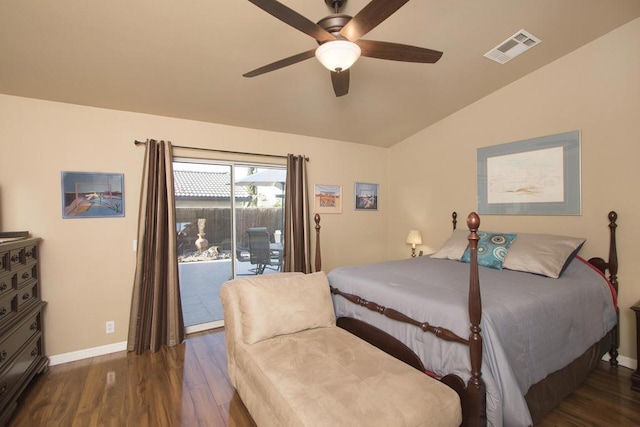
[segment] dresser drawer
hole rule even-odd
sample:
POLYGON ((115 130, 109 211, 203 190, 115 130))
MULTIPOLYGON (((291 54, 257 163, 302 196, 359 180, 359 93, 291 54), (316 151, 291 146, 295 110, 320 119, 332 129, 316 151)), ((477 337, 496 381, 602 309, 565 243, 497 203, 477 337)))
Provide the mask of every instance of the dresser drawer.
POLYGON ((22 261, 23 263, 28 264, 35 261, 37 258, 37 246, 35 245, 29 245, 24 248, 24 258, 22 261))
POLYGON ((0 250, 0 275, 4 272, 9 271, 9 251, 4 251, 0 250))
POLYGON ((6 294, 7 294, 14 289, 15 289, 15 287, 13 279, 15 275, 9 274, 1 274, 0 272, 0 298, 1 298, 6 294))
POLYGON ((16 316, 18 308, 17 298, 17 294, 15 292, 11 295, 0 299, 0 325, 6 325, 12 319, 16 316))
POLYGON ((38 300, 38 286, 37 282, 33 282, 27 286, 18 289, 17 296, 18 313, 19 312, 32 303, 38 300))
POLYGON ((19 265, 24 263, 24 252, 25 252, 24 248, 18 248, 9 251, 9 270, 11 270, 19 265))
POLYGON ((15 282, 18 288, 27 282, 32 279, 37 279, 37 265, 33 265, 17 270, 14 275, 15 277, 15 282))
POLYGON ((40 313, 38 312, 23 321, 13 330, 8 333, 6 337, 0 343, 0 370, 14 358, 24 343, 28 341, 41 330, 40 313))
POLYGON ((41 351, 42 347, 41 342, 41 334, 39 334, 24 346, 23 349, 14 360, 0 371, 0 399, 0 407, 3 407, 6 401, 12 398, 21 385, 21 381, 23 377, 41 357, 41 351))

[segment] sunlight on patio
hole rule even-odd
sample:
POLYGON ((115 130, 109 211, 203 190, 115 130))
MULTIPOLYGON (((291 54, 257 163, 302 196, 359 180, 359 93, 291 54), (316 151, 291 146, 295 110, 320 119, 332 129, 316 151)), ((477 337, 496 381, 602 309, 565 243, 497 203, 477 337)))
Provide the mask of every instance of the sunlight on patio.
MULTIPOLYGON (((220 288, 226 281, 231 279, 231 259, 209 261, 183 262, 179 263, 179 272, 182 304, 185 327, 223 319, 222 307, 219 297, 220 288)), ((237 262, 237 277, 256 274, 249 269, 256 267, 248 263, 237 262)), ((266 268, 263 274, 273 274, 279 272, 272 269, 266 268)))

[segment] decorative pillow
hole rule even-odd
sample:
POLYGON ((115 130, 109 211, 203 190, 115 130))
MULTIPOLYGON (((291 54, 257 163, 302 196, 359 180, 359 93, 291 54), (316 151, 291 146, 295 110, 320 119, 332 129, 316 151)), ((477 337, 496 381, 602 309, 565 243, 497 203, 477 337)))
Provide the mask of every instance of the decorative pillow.
POLYGON ((445 259, 460 260, 468 245, 468 241, 469 231, 464 229, 456 229, 451 236, 438 251, 430 255, 431 258, 445 259))
POLYGON ((542 275, 553 278, 558 278, 566 266, 578 253, 586 239, 554 235, 519 233, 517 239, 510 248, 502 266, 506 269, 533 273, 542 275))
MULTIPOLYGON (((494 233, 490 233, 478 231, 479 240, 477 249, 478 265, 500 270, 503 268, 503 264, 509 248, 518 235, 516 234, 494 233)), ((462 262, 470 262, 470 249, 467 247, 461 259, 462 262)))
POLYGON ((272 275, 238 279, 238 291, 243 333, 245 343, 251 344, 280 335, 289 334, 309 329, 335 326, 335 316, 328 281, 324 271, 312 274, 288 275, 272 275))

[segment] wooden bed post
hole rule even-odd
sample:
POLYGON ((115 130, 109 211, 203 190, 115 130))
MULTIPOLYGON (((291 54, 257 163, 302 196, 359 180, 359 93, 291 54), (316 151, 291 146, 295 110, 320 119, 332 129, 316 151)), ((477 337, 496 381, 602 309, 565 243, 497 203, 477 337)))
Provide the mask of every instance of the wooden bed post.
MULTIPOLYGON (((618 284, 617 275, 618 269, 617 246, 616 242, 617 214, 615 211, 611 211, 608 215, 610 232, 610 243, 608 267, 610 281, 616 292, 616 296, 618 293, 618 284)), ((618 366, 618 359, 617 361, 619 342, 619 329, 620 319, 619 308, 616 304, 617 324, 612 333, 612 339, 611 348, 609 352, 610 358, 610 365, 616 367, 618 366)))
POLYGON ((314 217, 315 226, 316 234, 315 259, 315 271, 317 272, 321 271, 322 264, 321 260, 320 237, 320 227, 321 229, 320 222, 321 218, 319 214, 316 213, 314 217))
POLYGON ((470 253, 470 274, 468 308, 469 308, 470 328, 469 344, 471 368, 471 377, 468 382, 466 392, 468 394, 470 405, 466 409, 469 413, 465 415, 465 419, 474 425, 486 425, 486 398, 485 385, 483 380, 481 371, 482 363, 482 339, 480 326, 482 310, 477 258, 477 250, 479 238, 477 232, 480 225, 480 220, 476 212, 471 212, 467 219, 467 225, 470 231, 469 239, 470 253))
POLYGON ((608 267, 610 274, 610 280, 616 291, 618 291, 618 280, 617 282, 618 263, 616 237, 617 222, 616 222, 618 217, 616 211, 611 211, 608 215, 609 220, 610 236, 610 240, 609 263, 608 267))
MULTIPOLYGON (((587 261, 594 266, 604 274, 609 270, 609 280, 617 295, 618 291, 618 279, 617 281, 618 263, 616 237, 617 222, 618 214, 614 211, 610 211, 608 215, 610 232, 609 260, 607 261, 599 257, 593 257, 587 261)), ((617 324, 611 332, 611 347, 609 352, 610 358, 610 365, 615 367, 618 366, 618 362, 619 332, 620 317, 619 314, 619 309, 616 305, 617 324)))

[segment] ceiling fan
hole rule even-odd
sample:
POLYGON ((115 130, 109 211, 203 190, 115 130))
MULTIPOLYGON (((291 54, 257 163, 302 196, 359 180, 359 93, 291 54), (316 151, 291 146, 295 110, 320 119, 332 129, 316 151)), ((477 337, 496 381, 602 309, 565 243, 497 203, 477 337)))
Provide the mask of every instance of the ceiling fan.
POLYGON ((276 0, 248 0, 252 3, 285 23, 314 38, 320 47, 288 57, 243 74, 244 77, 253 77, 286 67, 316 56, 323 65, 330 70, 333 88, 336 96, 339 97, 347 94, 349 89, 349 68, 361 55, 374 58, 407 62, 426 63, 435 63, 441 58, 442 52, 424 48, 389 42, 366 40, 360 39, 410 0, 373 0, 353 17, 338 13, 347 0, 323 0, 335 12, 315 23, 276 0))

